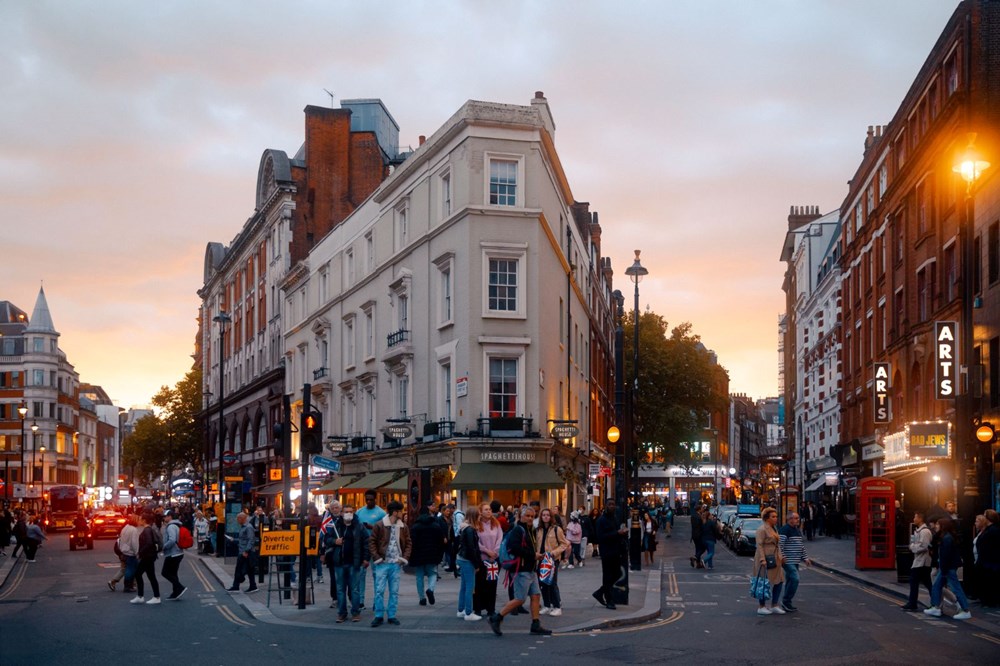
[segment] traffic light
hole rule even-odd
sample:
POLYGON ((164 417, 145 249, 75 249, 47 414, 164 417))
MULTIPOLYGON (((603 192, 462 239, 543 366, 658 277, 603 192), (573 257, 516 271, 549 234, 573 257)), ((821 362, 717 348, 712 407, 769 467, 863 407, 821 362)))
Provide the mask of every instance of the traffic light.
POLYGON ((285 448, 285 444, 283 424, 279 422, 274 424, 272 427, 272 449, 275 456, 280 456, 284 457, 286 455, 285 448))
POLYGON ((133 497, 137 496, 136 495, 136 490, 134 482, 130 482, 129 485, 129 494, 133 497))
POLYGON ((301 447, 303 452, 309 454, 319 454, 323 452, 322 421, 322 414, 312 409, 311 411, 303 413, 301 422, 300 437, 301 447))

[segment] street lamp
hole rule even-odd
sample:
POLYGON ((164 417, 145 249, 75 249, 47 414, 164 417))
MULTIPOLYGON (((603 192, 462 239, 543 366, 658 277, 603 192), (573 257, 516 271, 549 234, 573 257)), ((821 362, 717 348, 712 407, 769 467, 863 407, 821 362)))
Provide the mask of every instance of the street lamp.
MULTIPOLYGON (((223 453, 225 449, 224 410, 224 343, 225 325, 231 321, 231 317, 225 312, 220 310, 219 314, 212 319, 219 324, 219 447, 218 454, 217 501, 222 501, 223 477, 223 453)), ((217 541, 216 557, 223 557, 226 549, 225 538, 225 520, 219 520, 216 527, 217 541)))
POLYGON ((46 447, 42 445, 39 449, 41 456, 41 465, 40 488, 40 493, 42 497, 42 505, 44 506, 45 503, 44 498, 44 485, 45 481, 44 477, 45 463, 45 457, 46 447))
POLYGON ((635 406, 639 382, 639 283, 649 271, 640 264, 640 250, 635 250, 635 261, 625 272, 634 284, 634 311, 633 380, 632 385, 631 398, 628 403, 629 410, 630 454, 627 461, 632 464, 632 504, 630 538, 630 565, 633 570, 641 570, 641 528, 638 518, 639 474, 639 466, 638 445, 635 424, 635 406))
MULTIPOLYGON (((973 436, 973 415, 974 409, 973 382, 980 381, 977 374, 973 374, 974 342, 973 301, 975 296, 974 277, 975 256, 973 243, 974 229, 974 202, 975 184, 985 170, 991 166, 990 162, 982 158, 975 146, 976 132, 968 132, 968 145, 954 165, 952 170, 961 176, 966 183, 964 219, 960 228, 962 260, 962 301, 960 330, 961 342, 960 356, 966 369, 966 389, 956 396, 956 475, 959 492, 958 501, 964 504, 960 509, 960 514, 968 519, 979 511, 973 498, 979 494, 978 466, 973 465, 971 477, 965 478, 973 436), (967 479, 975 484, 972 489, 965 489, 967 479)), ((975 453, 978 459, 982 459, 982 451, 975 453)))
POLYGON ((167 494, 168 504, 172 499, 172 473, 173 467, 172 446, 173 432, 167 432, 168 446, 168 457, 167 464, 168 462, 167 481, 167 494))
POLYGON ((33 420, 33 422, 30 428, 32 432, 32 467, 30 488, 34 490, 35 468, 36 435, 39 428, 37 422, 33 420))

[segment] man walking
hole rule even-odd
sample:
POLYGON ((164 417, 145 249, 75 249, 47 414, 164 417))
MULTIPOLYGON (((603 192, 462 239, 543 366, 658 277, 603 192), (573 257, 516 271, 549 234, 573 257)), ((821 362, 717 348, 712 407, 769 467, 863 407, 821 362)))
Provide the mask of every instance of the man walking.
POLYGON ((338 503, 337 510, 340 515, 329 526, 327 542, 331 544, 328 550, 328 558, 331 563, 331 577, 336 581, 336 591, 335 598, 338 610, 337 624, 347 620, 347 599, 351 599, 351 622, 358 622, 360 618, 360 602, 359 585, 369 564, 369 548, 366 529, 355 518, 354 507, 349 504, 343 507, 342 514, 338 503))
POLYGON ((167 510, 164 514, 164 529, 163 548, 164 560, 161 572, 162 577, 171 583, 172 591, 167 600, 178 600, 184 593, 187 587, 180 583, 178 574, 180 565, 183 559, 183 552, 178 543, 180 528, 180 522, 176 517, 173 510, 167 510))
POLYGON ((626 532, 626 528, 618 526, 616 514, 616 503, 612 498, 606 501, 604 513, 596 520, 595 533, 601 556, 602 572, 602 586, 591 595, 600 603, 609 609, 615 609, 613 589, 616 582, 621 576, 621 541, 626 532))
POLYGON ((814 536, 815 526, 814 514, 815 512, 814 506, 812 502, 807 502, 803 504, 801 518, 805 536, 808 541, 812 541, 814 536))
MULTIPOLYGON (((365 492, 365 506, 360 508, 356 511, 355 518, 364 526, 367 531, 366 536, 371 540, 373 527, 386 516, 386 511, 377 505, 376 500, 377 494, 375 490, 370 489, 365 492)), ((359 602, 360 608, 365 609, 366 583, 365 575, 361 575, 359 590, 360 594, 359 602)), ((373 566, 373 584, 375 577, 375 571, 373 566)))
POLYGON ((794 612, 798 609, 791 603, 799 584, 799 565, 803 562, 811 566, 812 562, 807 556, 805 551, 803 534, 800 528, 800 515, 792 512, 787 519, 787 523, 779 531, 779 547, 783 557, 782 565, 785 578, 784 592, 780 607, 787 612, 794 612))
POLYGON ((933 538, 933 533, 924 520, 924 513, 915 511, 912 523, 914 528, 909 540, 909 548, 914 556, 911 568, 909 582, 910 589, 907 603, 900 607, 905 611, 912 612, 919 610, 918 600, 920 585, 924 586, 930 595, 932 590, 931 575, 931 545, 933 538))
POLYGON ((387 515, 373 525, 369 548, 371 561, 375 571, 375 597, 373 608, 375 616, 371 623, 371 627, 378 627, 386 620, 385 615, 389 624, 398 626, 400 623, 396 616, 401 569, 408 564, 411 550, 410 536, 406 526, 401 517, 403 508, 402 504, 393 500, 387 506, 387 515), (388 586, 388 602, 385 601, 385 593, 388 586))
POLYGON ((544 629, 540 624, 540 589, 536 573, 538 562, 545 554, 537 552, 534 527, 535 511, 529 507, 521 510, 519 522, 512 528, 508 538, 508 552, 519 559, 518 568, 513 580, 513 598, 499 612, 488 617, 491 630, 498 636, 502 636, 501 625, 505 617, 523 606, 526 600, 530 598, 530 610, 532 619, 530 633, 537 635, 551 635, 551 630, 544 629))
POLYGON ((248 515, 244 512, 237 514, 237 522, 240 527, 238 535, 238 555, 233 584, 227 591, 240 591, 240 586, 247 577, 250 583, 247 592, 251 593, 259 590, 254 575, 254 569, 256 556, 254 550, 256 536, 252 526, 248 521, 248 515))
POLYGON ((701 558, 705 551, 705 547, 703 539, 703 529, 704 523, 702 515, 703 505, 699 504, 696 508, 692 509, 691 514, 691 539, 694 543, 695 547, 695 555, 689 559, 692 567, 705 568, 701 558))

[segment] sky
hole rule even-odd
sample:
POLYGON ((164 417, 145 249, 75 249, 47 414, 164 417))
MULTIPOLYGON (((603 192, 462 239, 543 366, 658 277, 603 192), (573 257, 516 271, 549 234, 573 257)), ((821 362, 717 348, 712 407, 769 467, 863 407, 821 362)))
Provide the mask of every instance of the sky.
POLYGON ((600 214, 603 254, 611 258, 618 286, 632 303, 632 287, 624 274, 638 248, 649 274, 640 285, 640 302, 675 325, 687 321, 730 373, 730 391, 761 397, 778 394, 777 321, 784 307, 780 253, 791 205, 816 205, 823 213, 839 208, 861 159, 867 126, 888 123, 957 4, 956 0, 754 0, 596 2, 584 0, 482 2, 194 1, 179 2, 3 0, 0 11, 0 297, 30 312, 42 284, 63 349, 84 382, 101 385, 120 406, 145 405, 162 385, 175 385, 191 366, 205 248, 210 241, 231 242, 253 211, 259 157, 269 147, 293 154, 304 140, 303 108, 353 98, 380 97, 400 125, 400 144, 417 146, 419 134, 430 136, 468 99, 528 105, 535 91, 544 92, 556 121, 555 143, 574 195, 600 214))

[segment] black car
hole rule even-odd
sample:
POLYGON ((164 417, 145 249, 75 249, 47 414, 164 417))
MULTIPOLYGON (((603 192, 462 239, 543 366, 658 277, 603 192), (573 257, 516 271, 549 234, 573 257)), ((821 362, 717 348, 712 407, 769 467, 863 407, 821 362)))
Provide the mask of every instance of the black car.
POLYGON ((757 529, 763 524, 763 520, 759 518, 754 517, 750 518, 739 518, 736 523, 733 533, 733 548, 737 554, 754 554, 756 547, 756 543, 755 538, 757 529))

